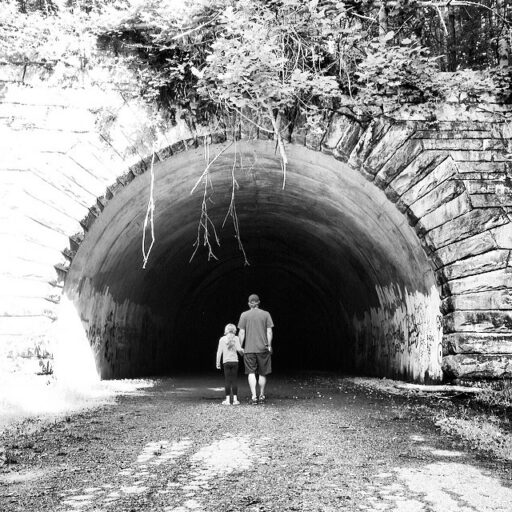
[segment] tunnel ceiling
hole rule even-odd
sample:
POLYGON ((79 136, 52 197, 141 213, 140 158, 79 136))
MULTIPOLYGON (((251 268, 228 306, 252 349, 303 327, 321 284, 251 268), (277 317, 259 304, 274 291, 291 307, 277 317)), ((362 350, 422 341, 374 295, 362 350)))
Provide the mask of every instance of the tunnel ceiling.
MULTIPOLYGON (((348 295, 354 308, 359 298, 367 306, 375 283, 383 285, 398 281, 410 289, 423 291, 432 284, 423 275, 429 268, 416 236, 404 217, 384 194, 357 172, 329 156, 298 147, 288 148, 288 165, 284 190, 281 163, 273 142, 256 141, 229 147, 210 169, 211 184, 208 188, 208 213, 218 232, 221 246, 211 240, 218 260, 207 261, 207 254, 202 246, 190 263, 197 232, 203 192, 201 184, 192 195, 191 190, 205 168, 204 148, 196 149, 155 164, 155 242, 146 270, 142 269, 141 236, 149 195, 150 173, 140 176, 111 201, 88 235, 72 266, 68 287, 79 277, 89 276, 98 290, 107 286, 115 298, 121 302, 126 299, 165 309, 170 301, 190 287, 243 267, 243 256, 238 249, 230 217, 221 228, 230 203, 234 157, 242 157, 243 167, 234 169, 237 182, 235 197, 242 241, 251 267, 266 265, 284 268, 316 286, 324 280, 348 295)), ((223 148, 213 146, 212 155, 223 148)))

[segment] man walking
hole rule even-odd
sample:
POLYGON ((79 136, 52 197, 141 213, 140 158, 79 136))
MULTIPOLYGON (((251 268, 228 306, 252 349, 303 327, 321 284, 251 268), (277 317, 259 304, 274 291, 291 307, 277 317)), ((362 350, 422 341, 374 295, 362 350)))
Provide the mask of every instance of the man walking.
POLYGON ((238 323, 240 343, 244 350, 244 358, 245 372, 248 376, 248 380, 252 396, 252 404, 258 404, 257 385, 259 383, 259 402, 265 402, 265 389, 267 377, 271 372, 271 356, 272 352, 273 324, 272 319, 269 313, 259 308, 260 299, 256 294, 251 294, 248 300, 250 309, 242 313, 238 323))

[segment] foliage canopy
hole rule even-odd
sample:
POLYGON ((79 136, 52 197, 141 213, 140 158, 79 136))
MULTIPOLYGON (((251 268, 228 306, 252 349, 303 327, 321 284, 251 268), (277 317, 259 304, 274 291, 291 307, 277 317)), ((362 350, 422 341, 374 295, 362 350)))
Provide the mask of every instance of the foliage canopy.
POLYGON ((335 108, 340 105, 379 105, 391 108, 404 102, 415 103, 434 101, 454 92, 471 96, 490 89, 505 94, 509 88, 508 53, 512 19, 507 0, 454 1, 450 2, 407 0, 379 1, 337 0, 89 0, 81 3, 62 0, 9 0, 1 5, 0 35, 3 41, 2 56, 10 61, 78 62, 82 67, 95 58, 86 41, 97 40, 130 63, 139 80, 142 95, 149 100, 157 100, 166 107, 180 106, 200 114, 211 112, 254 112, 269 117, 300 112, 313 121, 320 108, 335 108), (446 76, 445 71, 457 72, 446 76))

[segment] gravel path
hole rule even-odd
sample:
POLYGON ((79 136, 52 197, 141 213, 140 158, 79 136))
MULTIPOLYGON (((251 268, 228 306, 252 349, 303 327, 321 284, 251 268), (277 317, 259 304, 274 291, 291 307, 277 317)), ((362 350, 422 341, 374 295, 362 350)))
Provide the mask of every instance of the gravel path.
MULTIPOLYGON (((308 511, 493 512, 510 512, 512 508, 512 475, 510 465, 496 463, 465 451, 451 440, 441 436, 430 420, 431 412, 421 403, 364 389, 340 378, 326 375, 270 379, 266 405, 222 406, 221 376, 183 377, 158 381, 156 386, 137 395, 120 398, 117 404, 75 415, 33 433, 19 433, 3 439, 12 464, 5 465, 0 475, 0 511, 134 511, 171 512, 212 511, 308 511)), ((246 392, 247 384, 242 379, 242 390, 246 392)))

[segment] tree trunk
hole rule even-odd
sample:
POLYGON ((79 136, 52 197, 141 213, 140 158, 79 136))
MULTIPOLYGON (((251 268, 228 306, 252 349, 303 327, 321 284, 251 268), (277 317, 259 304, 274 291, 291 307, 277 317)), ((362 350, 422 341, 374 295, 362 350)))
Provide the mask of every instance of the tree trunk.
POLYGON ((448 24, 448 30, 449 32, 447 48, 448 48, 448 71, 456 71, 457 67, 457 53, 456 48, 457 40, 456 35, 455 16, 455 12, 453 7, 449 7, 448 24))
POLYGON ((386 2, 383 2, 379 10, 378 18, 379 24, 379 37, 382 41, 385 36, 388 32, 388 12, 386 4, 386 2))

